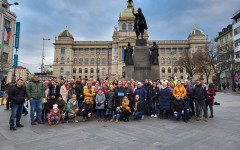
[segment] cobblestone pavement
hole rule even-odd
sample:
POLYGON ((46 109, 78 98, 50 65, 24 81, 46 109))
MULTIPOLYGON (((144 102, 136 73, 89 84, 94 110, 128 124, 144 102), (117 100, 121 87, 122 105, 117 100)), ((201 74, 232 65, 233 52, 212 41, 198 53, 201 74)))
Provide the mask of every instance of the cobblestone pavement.
POLYGON ((14 132, 9 130, 9 124, 8 126, 10 111, 4 111, 5 106, 0 106, 0 150, 38 150, 42 149, 47 150, 68 150, 72 149, 79 150, 93 150, 97 149, 102 150, 128 149, 135 150, 155 150, 159 149, 174 150, 226 150, 240 150, 240 95, 222 92, 217 94, 216 101, 222 104, 219 106, 214 106, 214 112, 215 118, 211 119, 207 122, 201 121, 197 122, 193 117, 189 123, 179 122, 172 120, 161 120, 157 118, 144 118, 146 120, 114 123, 103 122, 99 123, 94 120, 87 122, 82 122, 80 118, 78 123, 73 123, 61 124, 54 126, 42 125, 30 126, 29 116, 22 116, 22 123, 26 127, 18 129, 14 132))

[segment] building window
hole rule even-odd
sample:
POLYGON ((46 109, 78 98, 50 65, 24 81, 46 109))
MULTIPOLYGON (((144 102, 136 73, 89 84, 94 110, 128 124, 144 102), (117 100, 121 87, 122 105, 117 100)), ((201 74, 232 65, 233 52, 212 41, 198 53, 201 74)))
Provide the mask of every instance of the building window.
POLYGON ((108 54, 111 55, 112 55, 112 49, 109 49, 108 54))
POLYGON ((89 63, 89 58, 86 58, 85 60, 85 64, 88 65, 89 63))
POLYGON ((173 48, 172 51, 172 55, 175 55, 177 53, 177 49, 175 48, 173 48))
POLYGON ((96 53, 100 53, 98 54, 96 55, 99 55, 101 54, 101 49, 99 47, 96 51, 96 53))
POLYGON ((171 62, 170 58, 168 56, 167 60, 167 64, 170 64, 171 62))
POLYGON ((83 58, 80 58, 79 60, 79 64, 82 65, 83 63, 83 58))
POLYGON ((183 68, 180 68, 180 73, 183 73, 183 68))
POLYGON ((95 55, 95 49, 91 49, 91 55, 95 55))
POLYGON ((92 67, 90 73, 94 73, 94 69, 92 67))
POLYGON ((165 68, 162 68, 162 73, 165 73, 165 68))
POLYGON ((91 64, 94 64, 94 58, 91 58, 91 64))
POLYGON ((106 58, 103 58, 102 60, 102 64, 106 64, 106 58))
POLYGON ((97 64, 100 64, 100 58, 97 58, 97 64))
POLYGON ((126 31, 126 24, 124 22, 122 25, 122 30, 125 31, 126 31))
POLYGON ((177 68, 174 68, 174 73, 177 73, 177 68))
POLYGON ((74 51, 74 55, 77 55, 78 51, 79 50, 72 50, 74 51))
POLYGON ((73 79, 76 79, 76 76, 73 76, 73 79))
POLYGON ((162 56, 161 61, 161 63, 164 64, 165 62, 165 60, 162 56))
POLYGON ((85 69, 84 73, 88 73, 88 68, 85 68, 85 69))
POLYGON ((85 54, 88 55, 89 55, 89 49, 87 47, 85 50, 85 54))
POLYGON ((173 59, 173 63, 176 64, 177 59, 174 57, 173 59))
POLYGON ((81 48, 79 52, 81 56, 82 55, 83 55, 84 52, 82 48, 81 48))
POLYGON ((63 57, 61 57, 61 63, 59 64, 64 64, 65 62, 65 58, 63 57))
POLYGON ((171 49, 167 49, 167 55, 170 55, 171 53, 171 49))
POLYGON ((128 23, 128 30, 131 31, 133 30, 131 22, 129 25, 128 23))
POLYGON ((73 68, 73 73, 76 73, 76 68, 73 68))
POLYGON ((61 55, 65 55, 65 47, 61 47, 61 55))
POLYGON ((235 29, 234 30, 234 34, 235 36, 240 33, 240 26, 235 29))
POLYGON ((168 68, 168 73, 171 73, 171 68, 168 68))
POLYGON ((107 50, 106 49, 102 49, 102 54, 105 55, 107 54, 107 50))
POLYGON ((58 58, 56 58, 56 63, 58 63, 58 58))
POLYGON ((161 49, 161 55, 165 55, 165 49, 161 49))
POLYGON ((64 68, 62 66, 60 69, 60 73, 64 73, 64 68))
POLYGON ((183 76, 179 77, 182 79, 183 79, 183 76))
POLYGON ((82 73, 82 68, 79 68, 79 73, 82 73))
POLYGON ((179 48, 178 51, 178 55, 182 55, 182 48, 179 48))
POLYGON ((74 58, 74 62, 72 63, 77 64, 77 58, 74 58))
POLYGON ((109 64, 112 64, 112 58, 110 57, 108 61, 109 61, 109 64))

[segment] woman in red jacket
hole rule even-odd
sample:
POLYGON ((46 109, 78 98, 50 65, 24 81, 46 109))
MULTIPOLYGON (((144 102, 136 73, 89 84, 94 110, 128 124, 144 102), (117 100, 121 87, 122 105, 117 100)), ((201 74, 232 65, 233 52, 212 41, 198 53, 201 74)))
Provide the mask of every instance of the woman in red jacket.
POLYGON ((209 117, 209 118, 213 118, 214 117, 213 114, 213 109, 214 101, 214 97, 216 94, 213 84, 209 84, 209 86, 207 90, 208 98, 206 103, 207 107, 206 107, 208 110, 208 106, 209 106, 211 114, 209 117))

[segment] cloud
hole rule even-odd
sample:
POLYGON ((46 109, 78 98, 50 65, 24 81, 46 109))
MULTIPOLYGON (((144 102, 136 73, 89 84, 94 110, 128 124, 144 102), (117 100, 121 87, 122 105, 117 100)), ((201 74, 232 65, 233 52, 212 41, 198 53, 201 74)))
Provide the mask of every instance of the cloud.
MULTIPOLYGON (((20 64, 29 68, 31 72, 35 72, 40 71, 41 59, 43 46, 42 42, 42 38, 51 38, 51 41, 45 41, 45 64, 52 64, 54 56, 54 40, 56 36, 65 29, 67 25, 69 30, 73 35, 76 40, 88 40, 92 41, 97 40, 112 40, 113 27, 118 25, 119 13, 127 6, 127 0, 43 0, 19 0, 19 6, 11 6, 11 8, 18 16, 17 21, 21 22, 20 44, 19 55, 19 60, 26 63, 24 64, 20 64)), ((189 34, 192 30, 195 23, 200 27, 210 39, 214 38, 221 29, 231 23, 231 17, 233 13, 239 9, 239 0, 199 0, 195 1, 191 0, 163 0, 159 1, 155 0, 134 0, 134 4, 135 8, 141 7, 148 23, 149 28, 148 32, 151 40, 186 40, 189 34)))

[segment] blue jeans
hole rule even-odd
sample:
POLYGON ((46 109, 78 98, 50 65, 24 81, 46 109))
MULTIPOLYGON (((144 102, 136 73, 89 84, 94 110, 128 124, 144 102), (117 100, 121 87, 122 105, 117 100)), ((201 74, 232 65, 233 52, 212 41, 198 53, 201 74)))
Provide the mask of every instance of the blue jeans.
POLYGON ((30 100, 30 108, 31 106, 30 111, 31 114, 30 115, 31 122, 34 122, 34 112, 37 112, 37 117, 39 122, 43 121, 42 120, 42 99, 37 99, 39 100, 35 99, 31 99, 33 100, 30 100))
POLYGON ((51 122, 54 122, 59 120, 59 117, 57 116, 49 118, 51 119, 51 122))
POLYGON ((140 110, 139 112, 135 112, 134 115, 135 119, 141 119, 142 117, 142 112, 140 110))
POLYGON ((104 109, 96 109, 96 117, 101 118, 103 117, 104 113, 104 109))
POLYGON ((113 115, 113 120, 118 119, 120 118, 120 114, 117 114, 113 115))
POLYGON ((11 113, 9 124, 10 124, 10 128, 13 128, 14 126, 14 122, 16 117, 16 123, 17 125, 20 124, 20 120, 22 115, 23 108, 23 104, 12 104, 12 108, 11 113))

